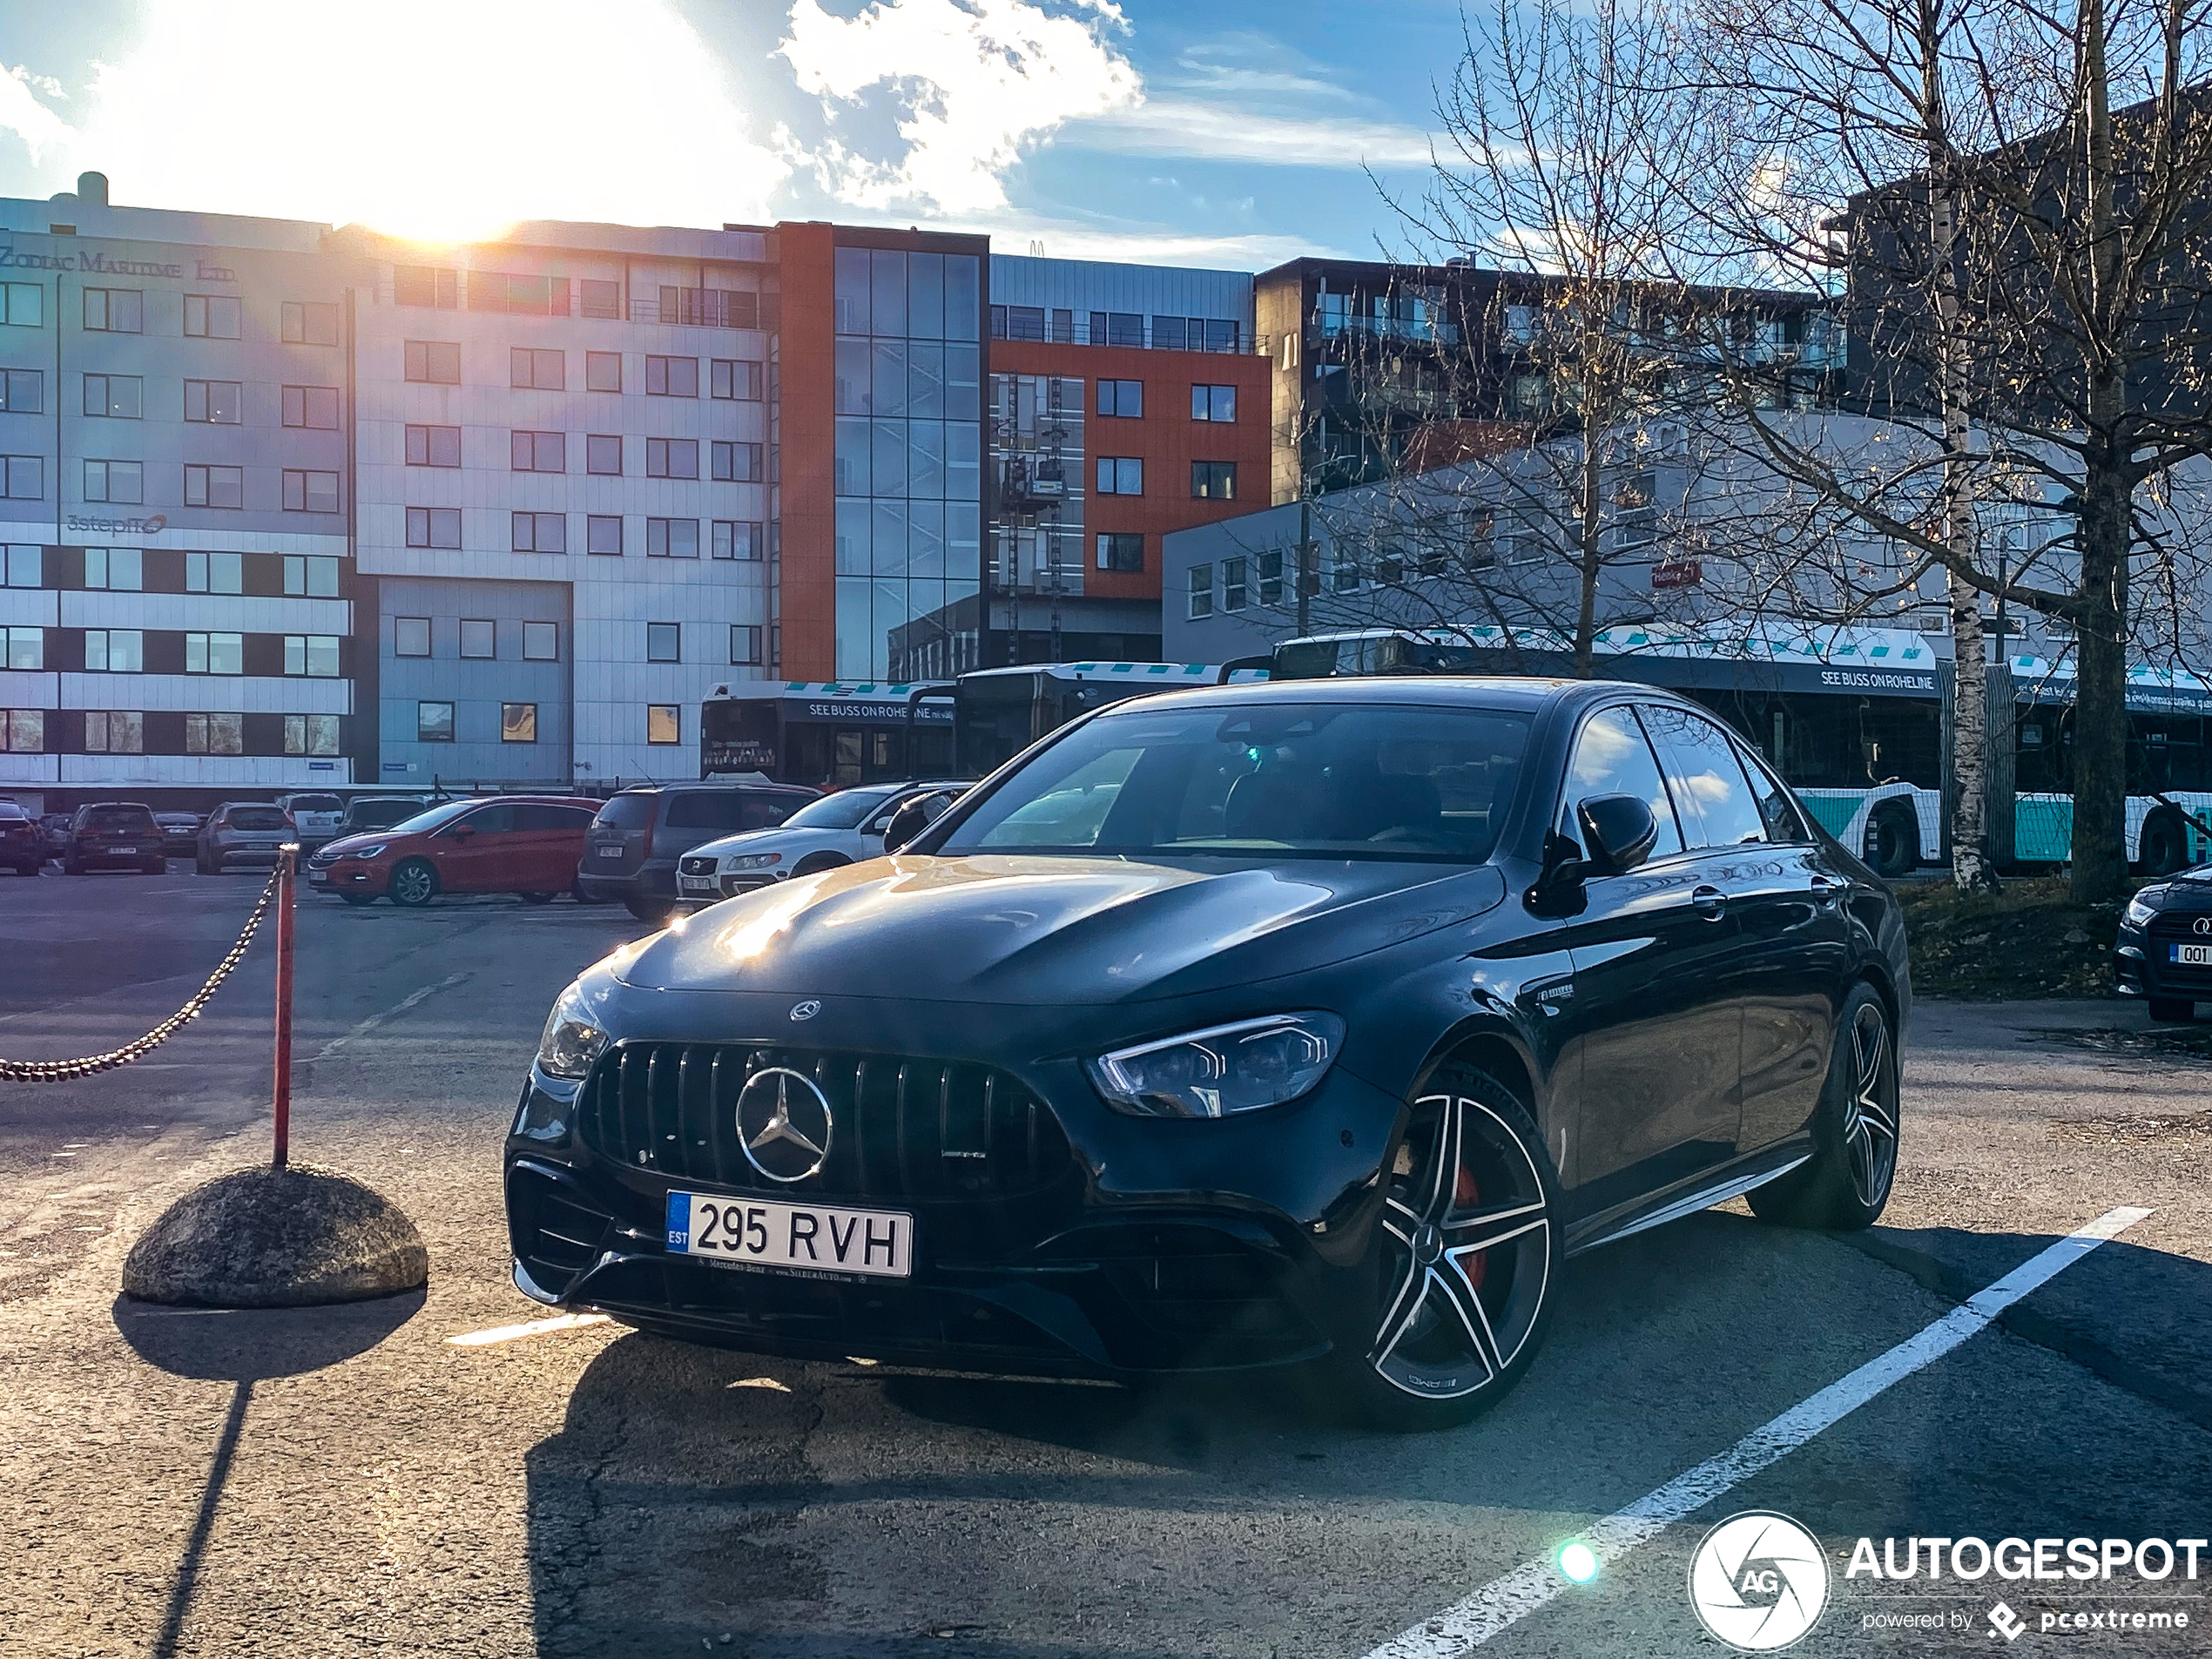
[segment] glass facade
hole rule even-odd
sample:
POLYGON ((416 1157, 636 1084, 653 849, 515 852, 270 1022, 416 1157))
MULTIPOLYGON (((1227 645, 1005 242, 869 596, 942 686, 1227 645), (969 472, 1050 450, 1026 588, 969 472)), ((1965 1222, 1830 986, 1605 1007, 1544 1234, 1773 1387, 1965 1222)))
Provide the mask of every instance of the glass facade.
POLYGON ((934 620, 949 633, 958 615, 973 629, 981 559, 981 408, 978 260, 973 255, 840 246, 835 256, 836 677, 844 681, 900 678, 902 658, 934 620))

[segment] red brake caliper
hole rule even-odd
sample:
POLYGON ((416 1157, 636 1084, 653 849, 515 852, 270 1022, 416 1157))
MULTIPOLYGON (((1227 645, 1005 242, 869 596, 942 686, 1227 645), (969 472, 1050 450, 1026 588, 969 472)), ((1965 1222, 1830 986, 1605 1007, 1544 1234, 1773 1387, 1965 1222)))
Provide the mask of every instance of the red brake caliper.
MULTIPOLYGON (((1475 1207, 1480 1202, 1479 1190, 1472 1172, 1462 1165, 1457 1173, 1453 1208, 1465 1210, 1475 1207)), ((1480 1290, 1487 1267, 1487 1251, 1460 1259, 1461 1266, 1470 1286, 1480 1290)))

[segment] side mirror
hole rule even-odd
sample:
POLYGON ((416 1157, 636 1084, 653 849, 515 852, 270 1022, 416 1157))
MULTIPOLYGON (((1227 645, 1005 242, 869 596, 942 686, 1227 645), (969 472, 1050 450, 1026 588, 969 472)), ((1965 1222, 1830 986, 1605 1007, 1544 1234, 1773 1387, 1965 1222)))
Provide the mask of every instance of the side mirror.
POLYGON ((1621 874, 1634 869, 1647 860, 1658 838, 1658 823, 1648 802, 1629 794, 1612 794, 1585 799, 1576 806, 1575 816, 1587 851, 1588 874, 1596 876, 1621 874))
POLYGON ((921 799, 916 798, 903 804, 891 816, 883 833, 886 853, 895 853, 901 850, 927 827, 929 818, 921 799))
POLYGON ((472 837, 476 833, 474 827, 465 822, 452 826, 445 832, 447 836, 456 840, 465 840, 472 837))

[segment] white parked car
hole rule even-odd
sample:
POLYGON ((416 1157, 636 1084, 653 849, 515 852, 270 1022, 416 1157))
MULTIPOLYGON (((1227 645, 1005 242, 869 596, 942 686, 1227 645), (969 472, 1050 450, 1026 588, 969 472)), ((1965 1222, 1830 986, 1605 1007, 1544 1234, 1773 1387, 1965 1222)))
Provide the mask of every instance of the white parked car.
POLYGON ((337 794, 316 792, 291 793, 279 796, 274 804, 287 814, 303 851, 311 851, 337 837, 347 805, 337 794))
POLYGON ((910 781, 853 786, 810 801, 773 828, 740 832, 698 846, 678 860, 677 876, 679 901, 692 905, 706 904, 782 880, 883 855, 885 832, 893 815, 909 801, 919 800, 928 820, 933 820, 970 786, 960 781, 910 781))

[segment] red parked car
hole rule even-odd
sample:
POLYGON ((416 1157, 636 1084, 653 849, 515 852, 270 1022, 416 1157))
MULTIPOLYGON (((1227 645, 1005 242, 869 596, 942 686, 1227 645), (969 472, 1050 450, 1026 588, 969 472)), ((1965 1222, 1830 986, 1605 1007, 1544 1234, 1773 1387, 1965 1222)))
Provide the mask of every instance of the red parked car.
POLYGON ((600 803, 590 799, 516 795, 445 802, 381 831, 341 838, 319 849, 307 862, 307 882, 316 890, 335 893, 350 903, 368 906, 381 896, 408 907, 429 904, 440 893, 516 893, 534 902, 546 903, 561 893, 572 892, 587 831, 600 803))

